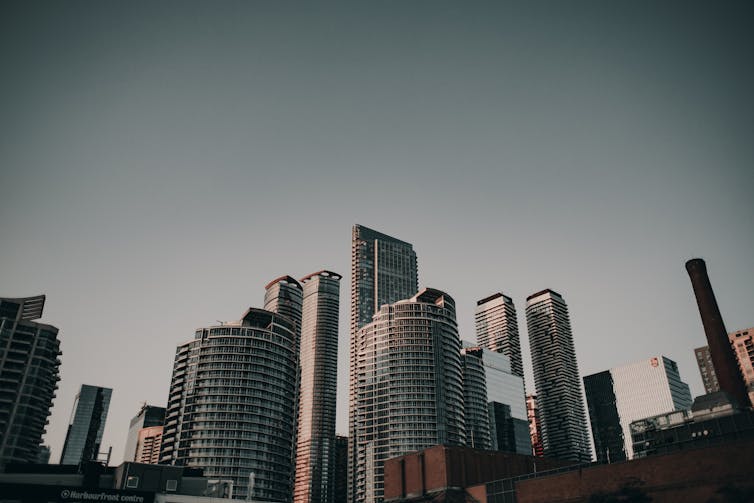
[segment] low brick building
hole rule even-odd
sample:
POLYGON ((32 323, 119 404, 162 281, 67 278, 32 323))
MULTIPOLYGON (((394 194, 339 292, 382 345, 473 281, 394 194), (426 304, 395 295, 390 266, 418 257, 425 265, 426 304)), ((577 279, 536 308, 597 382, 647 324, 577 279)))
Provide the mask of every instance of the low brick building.
POLYGON ((532 473, 538 471, 574 465, 572 461, 564 461, 496 451, 487 451, 463 447, 435 446, 427 449, 387 460, 384 467, 384 501, 465 501, 464 489, 488 481, 532 473))
POLYGON ((389 460, 385 464, 385 501, 391 503, 443 502, 448 503, 583 503, 620 501, 650 501, 654 503, 713 503, 754 501, 754 439, 739 439, 713 445, 612 464, 576 464, 556 460, 458 447, 437 446, 389 460))

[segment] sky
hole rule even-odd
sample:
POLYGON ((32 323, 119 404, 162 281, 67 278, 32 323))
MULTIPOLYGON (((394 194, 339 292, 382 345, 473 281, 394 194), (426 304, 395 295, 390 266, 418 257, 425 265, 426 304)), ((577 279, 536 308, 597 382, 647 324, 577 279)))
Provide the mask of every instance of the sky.
POLYGON ((348 316, 351 227, 358 222, 413 244, 419 259, 419 284, 445 290, 456 300, 461 338, 474 341, 473 315, 476 301, 500 290, 513 298, 518 311, 527 387, 534 392, 524 315, 525 297, 546 287, 558 291, 568 303, 580 373, 586 375, 662 353, 675 361, 694 395, 704 393, 692 349, 706 343, 684 262, 693 257, 704 257, 728 331, 754 326, 754 100, 754 8, 750 2, 554 2, 273 2, 269 1, 173 2, 4 2, 0 30, 0 296, 48 295, 42 321, 59 327, 62 352, 61 380, 45 440, 58 462, 76 392, 83 383, 114 388, 103 444, 113 448, 113 463, 121 462, 129 422, 143 402, 165 406, 176 346, 192 338, 195 328, 238 319, 248 306, 262 307, 265 283, 287 273, 297 278, 325 268, 342 274, 337 432, 347 433, 348 316))

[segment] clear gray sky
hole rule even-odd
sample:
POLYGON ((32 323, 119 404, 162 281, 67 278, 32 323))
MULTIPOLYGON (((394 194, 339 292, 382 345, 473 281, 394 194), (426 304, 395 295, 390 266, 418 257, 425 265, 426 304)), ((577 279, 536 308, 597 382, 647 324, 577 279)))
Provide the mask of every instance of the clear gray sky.
POLYGON ((57 463, 76 392, 82 383, 114 387, 104 442, 121 461, 128 423, 142 401, 165 405, 176 345, 191 338, 196 327, 237 319, 248 306, 261 306, 264 284, 282 273, 299 277, 325 267, 343 274, 338 432, 346 433, 348 313, 351 226, 358 222, 413 243, 419 256, 420 284, 446 290, 457 300, 462 338, 473 340, 474 301, 499 290, 513 297, 518 309, 526 367, 530 365, 523 312, 525 296, 549 286, 569 303, 581 375, 659 354, 675 359, 695 395, 703 392, 691 350, 706 342, 683 262, 697 256, 705 258, 728 330, 754 326, 754 105, 754 16, 751 2, 444 2, 440 1, 320 2, 33 2, 3 3, 0 29, 0 296, 48 295, 43 321, 60 327, 62 379, 46 439, 57 463))

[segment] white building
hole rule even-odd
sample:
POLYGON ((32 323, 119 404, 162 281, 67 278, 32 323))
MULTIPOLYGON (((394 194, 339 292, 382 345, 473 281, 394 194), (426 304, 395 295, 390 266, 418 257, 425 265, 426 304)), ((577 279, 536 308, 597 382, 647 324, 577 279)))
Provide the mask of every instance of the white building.
POLYGON ((658 355, 592 375, 584 377, 588 406, 598 461, 616 461, 633 458, 630 424, 634 421, 674 411, 690 409, 692 403, 692 399, 688 385, 681 380, 676 362, 664 356, 658 355))

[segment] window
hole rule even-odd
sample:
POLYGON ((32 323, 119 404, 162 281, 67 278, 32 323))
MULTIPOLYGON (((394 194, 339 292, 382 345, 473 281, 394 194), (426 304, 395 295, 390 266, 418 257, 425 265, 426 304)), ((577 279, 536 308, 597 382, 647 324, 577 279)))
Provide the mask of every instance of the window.
POLYGON ((177 489, 177 480, 167 480, 166 485, 166 491, 176 491, 177 489))
POLYGON ((139 478, 138 476, 128 476, 127 479, 126 484, 126 488, 138 488, 139 478))

